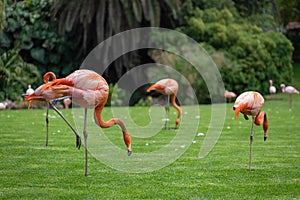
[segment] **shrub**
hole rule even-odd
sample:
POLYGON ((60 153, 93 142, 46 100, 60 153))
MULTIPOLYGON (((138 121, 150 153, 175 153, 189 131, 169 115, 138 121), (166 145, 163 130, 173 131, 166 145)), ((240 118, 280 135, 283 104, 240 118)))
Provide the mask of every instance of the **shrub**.
POLYGON ((0 101, 7 99, 14 101, 22 99, 21 95, 26 91, 28 84, 32 84, 40 78, 40 74, 36 67, 32 64, 27 63, 23 61, 16 50, 11 50, 1 55, 0 60, 0 101))

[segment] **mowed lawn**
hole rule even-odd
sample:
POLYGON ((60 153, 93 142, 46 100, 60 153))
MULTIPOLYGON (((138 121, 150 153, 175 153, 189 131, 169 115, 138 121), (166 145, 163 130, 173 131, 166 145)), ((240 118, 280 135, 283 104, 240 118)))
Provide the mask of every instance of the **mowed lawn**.
MULTIPOLYGON (((223 130, 218 142, 208 156, 203 159, 198 158, 200 150, 204 137, 198 133, 206 133, 210 119, 211 106, 207 105, 200 105, 200 112, 199 127, 194 133, 193 143, 189 147, 185 153, 169 165, 161 169, 144 173, 132 173, 122 172, 107 166, 90 155, 89 165, 90 177, 84 177, 84 148, 77 150, 75 146, 75 138, 70 130, 58 116, 51 109, 49 146, 45 148, 45 110, 13 110, 0 112, 0 153, 1 157, 0 168, 0 199, 151 199, 300 199, 300 120, 300 95, 293 95, 293 109, 289 112, 288 105, 288 95, 279 94, 272 97, 273 101, 266 101, 263 111, 267 111, 269 122, 269 139, 264 143, 262 127, 255 127, 255 133, 253 145, 253 171, 248 172, 249 150, 249 133, 252 121, 245 121, 241 115, 237 120, 233 119, 234 112, 230 112, 231 104, 227 104, 227 112, 223 130)), ((133 138, 133 153, 147 152, 150 146, 158 149, 172 140, 177 130, 163 130, 151 138, 133 138), (167 140, 160 142, 152 143, 156 141, 167 140)), ((133 116, 139 116, 136 123, 149 123, 149 118, 140 116, 147 115, 149 108, 145 107, 132 107, 129 112, 133 116)), ((107 133, 110 139, 120 144, 120 148, 125 149, 119 128, 113 126, 107 133)), ((182 119, 187 119, 194 107, 182 107, 185 113, 182 119)), ((104 120, 111 116, 110 109, 106 108, 104 114, 104 120)), ((72 120, 72 110, 64 110, 63 113, 72 120)), ((187 120, 183 120, 183 127, 187 120)), ((172 113, 172 119, 176 116, 172 113)), ((125 108, 116 108, 121 110, 125 108)))

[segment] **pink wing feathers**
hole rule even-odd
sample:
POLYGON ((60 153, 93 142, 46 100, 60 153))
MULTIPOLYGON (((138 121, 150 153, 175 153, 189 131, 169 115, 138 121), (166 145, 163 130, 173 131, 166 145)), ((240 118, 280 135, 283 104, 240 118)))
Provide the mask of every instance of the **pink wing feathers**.
POLYGON ((235 113, 235 118, 237 118, 240 112, 246 115, 256 116, 260 111, 261 110, 264 103, 264 98, 258 92, 250 91, 249 92, 245 92, 238 96, 233 106, 233 110, 235 110, 236 114, 235 113))

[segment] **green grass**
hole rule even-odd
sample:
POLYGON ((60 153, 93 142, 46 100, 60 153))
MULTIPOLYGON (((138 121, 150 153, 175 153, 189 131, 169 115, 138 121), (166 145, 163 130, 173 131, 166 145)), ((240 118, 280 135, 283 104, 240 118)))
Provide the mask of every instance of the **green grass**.
MULTIPOLYGON (((202 159, 198 159, 199 151, 203 143, 203 137, 197 136, 198 132, 207 133, 211 115, 211 107, 207 105, 200 105, 200 122, 197 130, 190 129, 189 120, 195 120, 195 107, 183 107, 184 114, 181 126, 185 132, 192 131, 194 141, 178 159, 162 169, 144 173, 130 173, 119 171, 104 164, 89 154, 89 177, 84 177, 84 147, 79 150, 75 149, 75 138, 73 134, 61 119, 51 111, 50 126, 49 146, 45 148, 45 123, 44 118, 45 110, 6 110, 0 112, 0 159, 0 199, 281 199, 300 199, 300 120, 300 95, 293 95, 293 111, 288 110, 288 96, 283 94, 277 94, 271 97, 265 97, 273 101, 266 101, 263 110, 267 112, 269 121, 269 139, 264 143, 262 127, 255 127, 255 133, 253 145, 253 171, 248 172, 249 146, 249 133, 252 121, 245 121, 241 115, 237 120, 233 120, 233 113, 229 111, 232 105, 228 104, 224 127, 217 143, 209 155, 202 159)), ((162 131, 148 138, 132 137, 133 154, 131 160, 136 154, 156 151, 168 144, 176 135, 178 130, 162 131)), ((148 108, 142 107, 131 107, 130 113, 136 125, 129 124, 127 119, 122 118, 130 130, 139 131, 144 134, 145 127, 150 121, 148 108)), ((107 137, 116 145, 126 152, 119 129, 115 126, 104 130, 107 137)), ((293 86, 300 88, 300 68, 294 67, 293 86)), ((104 119, 109 119, 112 115, 109 109, 105 108, 104 119)), ((63 110, 68 119, 72 119, 72 111, 63 110)), ((115 113, 125 113, 125 108, 116 108, 115 113)), ((97 132, 101 128, 93 127, 89 132, 97 132)), ((157 121, 156 128, 162 127, 162 122, 157 121)), ((108 149, 103 146, 103 152, 107 153, 108 149)), ((89 120, 89 128, 94 123, 89 120)), ((82 119, 77 121, 78 126, 82 119)), ((164 108, 153 108, 159 110, 164 108)), ((91 112, 88 117, 92 117, 91 112)))
MULTIPOLYGON (((200 106, 200 125, 195 134, 194 142, 180 158, 171 164, 159 170, 145 173, 126 173, 108 167, 90 155, 89 165, 90 177, 84 177, 84 147, 79 150, 75 150, 75 138, 69 129, 60 118, 50 118, 50 130, 49 147, 44 147, 45 139, 44 110, 23 110, 1 111, 0 116, 1 125, 0 132, 0 153, 1 157, 0 170, 0 199, 148 199, 300 199, 300 136, 299 132, 300 106, 300 95, 293 97, 293 110, 288 112, 288 97, 278 93, 275 97, 282 100, 266 101, 264 109, 268 114, 270 127, 268 140, 263 143, 263 132, 262 127, 255 127, 255 139, 253 145, 253 172, 248 172, 249 142, 249 131, 252 121, 245 121, 241 115, 237 120, 233 120, 233 113, 227 112, 223 131, 216 145, 209 155, 203 159, 198 158, 200 148, 204 137, 197 136, 197 132, 207 132, 210 116, 210 106, 206 105, 200 106)), ((176 130, 164 130, 151 138, 133 138, 133 147, 134 153, 149 152, 160 148, 171 140, 176 133, 176 130), (151 143, 153 140, 162 142, 151 143), (153 146, 153 149, 149 150, 149 146, 153 146), (150 145, 144 145, 150 141, 150 145)), ((144 113, 148 113, 148 108, 134 107, 130 109, 131 116, 139 116, 134 119, 137 124, 147 125, 150 119, 141 117, 144 113)), ((105 132, 121 148, 125 149, 118 127, 113 127, 105 132)), ((105 120, 111 116, 108 108, 104 113, 105 120)), ((71 119, 71 110, 63 112, 71 119)), ((184 111, 195 109, 192 107, 184 107, 184 111)), ((227 104, 228 112, 231 105, 227 104)), ((184 117, 188 119, 189 112, 184 117)), ((52 110, 50 114, 55 116, 52 110)), ((125 108, 117 108, 121 110, 125 108)))

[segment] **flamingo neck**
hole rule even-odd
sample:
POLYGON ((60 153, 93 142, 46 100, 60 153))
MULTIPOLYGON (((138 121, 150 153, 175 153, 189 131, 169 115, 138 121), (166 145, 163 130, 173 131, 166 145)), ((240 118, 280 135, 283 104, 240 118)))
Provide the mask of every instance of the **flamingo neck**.
POLYGON ((103 121, 102 118, 101 113, 102 115, 102 110, 104 106, 105 105, 101 105, 96 107, 94 113, 94 117, 96 124, 102 128, 108 128, 114 125, 114 124, 118 124, 122 130, 123 133, 127 133, 127 130, 124 124, 121 120, 117 118, 113 118, 107 121, 103 121))
POLYGON ((108 128, 115 124, 118 124, 120 127, 122 129, 124 142, 127 147, 128 151, 128 155, 131 155, 132 150, 131 147, 131 139, 129 133, 128 133, 124 124, 120 119, 114 118, 111 119, 105 122, 106 121, 103 121, 101 116, 103 107, 104 107, 104 104, 103 104, 96 107, 94 113, 94 117, 96 124, 102 128, 108 128))
POLYGON ((56 75, 52 72, 48 72, 44 74, 43 79, 45 83, 48 83, 50 79, 51 76, 52 80, 56 80, 56 75))
POLYGON ((178 119, 179 119, 182 113, 182 112, 181 108, 177 105, 176 100, 176 94, 173 94, 171 98, 171 105, 172 103, 173 107, 175 107, 175 108, 178 112, 177 120, 178 119))

